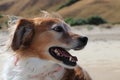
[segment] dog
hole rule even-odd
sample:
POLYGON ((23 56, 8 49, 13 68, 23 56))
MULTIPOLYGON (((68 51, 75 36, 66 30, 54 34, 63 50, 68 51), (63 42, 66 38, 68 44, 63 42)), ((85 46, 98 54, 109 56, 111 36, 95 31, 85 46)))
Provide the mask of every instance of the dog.
POLYGON ((80 67, 77 63, 78 60, 76 56, 72 56, 68 51, 72 49, 75 50, 80 50, 84 48, 86 46, 88 39, 87 37, 73 33, 70 28, 70 26, 61 19, 57 18, 48 17, 42 18, 44 17, 39 17, 35 18, 23 18, 18 20, 15 25, 14 24, 15 29, 13 32, 13 37, 11 37, 12 39, 10 46, 13 52, 11 59, 8 60, 4 69, 3 80, 91 80, 91 79, 88 73, 80 67))

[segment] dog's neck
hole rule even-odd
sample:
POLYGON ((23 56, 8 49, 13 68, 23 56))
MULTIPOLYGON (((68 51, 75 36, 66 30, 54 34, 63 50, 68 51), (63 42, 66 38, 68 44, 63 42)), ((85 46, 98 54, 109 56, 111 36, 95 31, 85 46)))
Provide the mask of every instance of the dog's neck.
POLYGON ((65 71, 64 67, 61 66, 50 61, 44 60, 37 58, 32 57, 30 58, 24 59, 20 59, 16 58, 14 59, 15 61, 14 60, 15 67, 23 67, 19 69, 22 71, 23 74, 25 71, 26 75, 27 73, 32 75, 29 75, 29 77, 35 79, 33 78, 38 78, 44 80, 49 80, 49 79, 53 80, 58 80, 59 77, 59 79, 62 78, 63 75, 65 71), (46 78, 50 78, 48 79, 46 78))

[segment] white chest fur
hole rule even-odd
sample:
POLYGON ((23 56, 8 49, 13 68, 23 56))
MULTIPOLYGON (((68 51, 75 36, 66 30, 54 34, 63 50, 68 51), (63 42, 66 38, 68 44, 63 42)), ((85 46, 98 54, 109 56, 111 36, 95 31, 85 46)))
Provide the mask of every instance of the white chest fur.
POLYGON ((59 65, 53 63, 49 61, 42 60, 38 58, 31 58, 27 59, 19 60, 15 66, 14 61, 14 59, 10 60, 7 64, 4 71, 4 80, 60 80, 62 77, 64 73, 64 68, 59 65))

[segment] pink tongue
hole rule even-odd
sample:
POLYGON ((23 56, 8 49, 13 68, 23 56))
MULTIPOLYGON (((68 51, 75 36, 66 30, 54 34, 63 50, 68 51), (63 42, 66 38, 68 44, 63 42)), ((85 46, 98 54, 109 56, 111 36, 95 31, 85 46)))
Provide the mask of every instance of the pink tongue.
POLYGON ((57 49, 59 53, 63 56, 68 57, 71 55, 67 54, 66 53, 66 52, 62 50, 57 49))

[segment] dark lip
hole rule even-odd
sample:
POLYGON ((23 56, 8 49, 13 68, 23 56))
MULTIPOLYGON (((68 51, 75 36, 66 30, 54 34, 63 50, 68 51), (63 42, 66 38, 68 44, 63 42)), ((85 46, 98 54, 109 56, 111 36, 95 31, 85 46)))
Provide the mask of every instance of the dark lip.
POLYGON ((76 66, 77 62, 78 61, 76 56, 73 56, 67 51, 63 48, 61 47, 50 47, 49 50, 50 55, 56 59, 62 62, 67 65, 72 66, 76 66), (60 51, 56 53, 55 50, 56 50, 60 51), (58 53, 60 54, 57 54, 58 53), (71 59, 70 60, 70 58, 71 58, 71 59))
POLYGON ((87 44, 86 42, 86 44, 82 43, 80 43, 80 44, 73 48, 73 50, 80 50, 84 48, 87 44))
POLYGON ((72 49, 74 50, 81 50, 85 47, 76 47, 74 48, 72 49))

